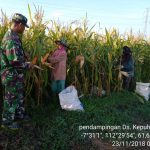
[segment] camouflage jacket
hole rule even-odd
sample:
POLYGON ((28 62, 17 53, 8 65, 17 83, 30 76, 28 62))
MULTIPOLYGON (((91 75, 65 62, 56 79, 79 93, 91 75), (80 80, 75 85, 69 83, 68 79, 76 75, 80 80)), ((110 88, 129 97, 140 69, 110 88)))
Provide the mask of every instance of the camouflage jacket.
POLYGON ((1 63, 0 61, 1 68, 1 72, 5 71, 6 69, 8 70, 13 68, 17 70, 23 70, 28 67, 28 64, 25 63, 25 55, 20 38, 17 33, 13 32, 12 30, 8 30, 4 36, 4 37, 1 44, 1 63))

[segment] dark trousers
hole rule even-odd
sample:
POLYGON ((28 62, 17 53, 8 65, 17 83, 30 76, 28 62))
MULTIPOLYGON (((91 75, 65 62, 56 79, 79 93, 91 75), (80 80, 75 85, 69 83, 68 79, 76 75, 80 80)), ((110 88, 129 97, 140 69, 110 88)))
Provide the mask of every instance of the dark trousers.
POLYGON ((131 76, 127 77, 123 76, 123 86, 122 84, 123 89, 130 91, 134 91, 136 87, 136 83, 135 78, 131 76))

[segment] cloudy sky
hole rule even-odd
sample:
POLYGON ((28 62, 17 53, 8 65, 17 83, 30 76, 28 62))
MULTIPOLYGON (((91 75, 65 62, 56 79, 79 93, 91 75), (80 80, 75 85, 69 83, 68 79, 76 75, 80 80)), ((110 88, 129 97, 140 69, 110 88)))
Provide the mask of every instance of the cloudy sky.
POLYGON ((83 0, 30 0, 0 0, 0 8, 6 13, 8 17, 11 17, 13 13, 18 12, 23 14, 28 17, 29 17, 28 8, 28 4, 29 4, 33 13, 35 12, 34 4, 36 6, 42 6, 42 7, 44 11, 44 18, 45 20, 49 20, 53 19, 58 20, 58 19, 63 23, 67 23, 71 21, 83 19, 86 15, 87 14, 89 22, 89 26, 92 25, 96 24, 95 29, 99 28, 99 24, 101 30, 105 29, 105 27, 108 29, 114 28, 118 29, 121 33, 128 31, 132 28, 133 32, 136 33, 140 31, 142 33, 146 32, 147 36, 149 36, 150 34, 150 0, 89 0, 91 1, 83 0), (147 19, 148 19, 147 24, 145 22, 146 18, 146 14, 148 16, 147 19), (146 24, 146 29, 145 27, 146 24))

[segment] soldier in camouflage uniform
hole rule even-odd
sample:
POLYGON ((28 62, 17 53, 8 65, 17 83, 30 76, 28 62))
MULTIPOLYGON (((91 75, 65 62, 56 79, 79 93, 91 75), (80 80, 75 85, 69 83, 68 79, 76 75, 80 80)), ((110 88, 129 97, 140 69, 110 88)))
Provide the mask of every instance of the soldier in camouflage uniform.
POLYGON ((23 106, 24 98, 24 71, 32 66, 32 64, 27 64, 25 61, 25 54, 23 49, 21 40, 19 36, 19 34, 23 33, 25 29, 25 27, 28 27, 27 22, 27 18, 21 14, 16 13, 12 18, 12 22, 11 29, 7 31, 4 37, 3 38, 1 46, 1 72, 0 70, 2 84, 4 89, 4 102, 2 116, 2 123, 6 125, 7 123, 11 127, 15 119, 23 119, 24 117, 24 104, 23 106))

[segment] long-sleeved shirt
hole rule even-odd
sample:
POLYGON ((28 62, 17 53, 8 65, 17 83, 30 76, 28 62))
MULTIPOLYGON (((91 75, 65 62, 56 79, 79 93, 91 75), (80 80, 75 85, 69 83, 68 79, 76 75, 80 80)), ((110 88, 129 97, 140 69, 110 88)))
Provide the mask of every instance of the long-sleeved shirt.
POLYGON ((55 50, 55 51, 52 55, 48 57, 48 62, 52 63, 54 68, 56 69, 52 69, 52 80, 66 80, 66 70, 67 54, 65 48, 63 47, 64 48, 60 49, 55 50))
POLYGON ((11 30, 8 30, 4 36, 3 41, 2 39, 1 50, 2 50, 1 55, 1 70, 2 72, 6 70, 6 69, 8 70, 13 68, 17 70, 25 70, 23 69, 28 68, 28 64, 26 64, 25 60, 25 56, 21 41, 19 35, 11 30))
POLYGON ((134 61, 132 57, 131 55, 127 61, 122 61, 121 64, 123 67, 121 70, 127 72, 129 72, 127 73, 131 76, 134 76, 134 61))

